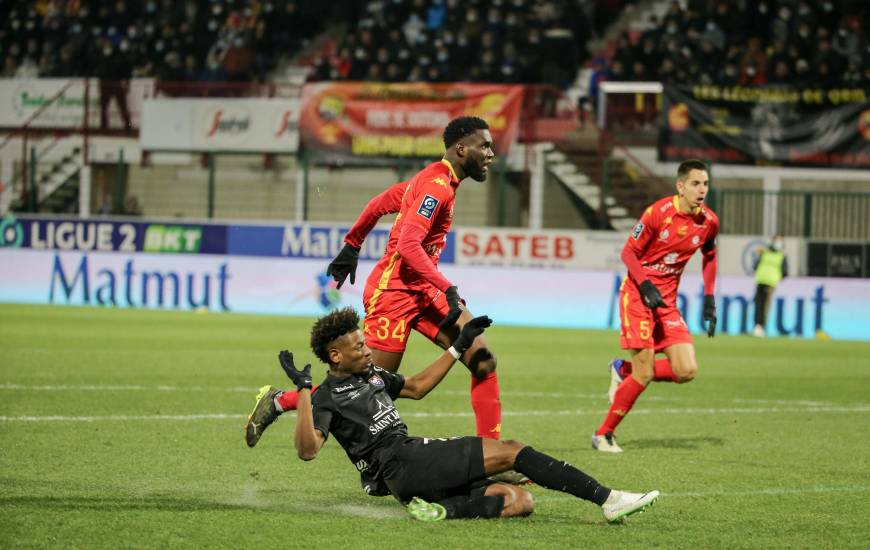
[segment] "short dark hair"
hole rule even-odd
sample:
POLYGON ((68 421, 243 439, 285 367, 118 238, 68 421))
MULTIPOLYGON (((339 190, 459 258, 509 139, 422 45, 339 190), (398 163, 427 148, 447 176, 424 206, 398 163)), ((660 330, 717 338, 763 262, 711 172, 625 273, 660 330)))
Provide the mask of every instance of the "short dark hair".
POLYGON ((478 130, 489 130, 488 122, 478 117, 472 116, 462 116, 451 120, 445 128, 443 134, 444 146, 448 149, 460 140, 478 130))
POLYGON ((315 355, 324 363, 330 364, 328 351, 328 345, 339 337, 359 329, 359 316, 352 306, 335 310, 317 320, 312 327, 310 337, 310 346, 315 355))
POLYGON ((691 170, 698 170, 709 171, 707 163, 699 159, 692 158, 684 161, 679 165, 677 173, 677 179, 684 182, 691 170))

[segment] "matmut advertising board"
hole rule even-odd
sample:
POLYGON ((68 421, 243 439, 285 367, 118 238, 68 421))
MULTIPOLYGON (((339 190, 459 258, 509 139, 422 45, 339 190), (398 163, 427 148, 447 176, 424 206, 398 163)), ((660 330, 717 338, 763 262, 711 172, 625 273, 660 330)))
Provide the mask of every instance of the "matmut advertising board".
MULTIPOLYGON (((346 226, 297 224, 282 225, 183 223, 135 220, 85 220, 33 217, 16 219, 9 217, 0 220, 0 302, 227 312, 315 316, 338 306, 350 305, 362 309, 363 284, 386 245, 388 230, 380 226, 369 235, 361 257, 355 285, 346 284, 339 291, 324 270, 341 247, 346 226)), ((519 233, 508 232, 504 238, 515 258, 500 265, 472 265, 483 249, 478 245, 502 231, 459 230, 449 238, 441 259, 441 270, 456 284, 473 313, 491 315, 497 323, 508 325, 600 329, 618 329, 618 290, 624 276, 623 269, 578 267, 581 257, 598 256, 590 247, 576 249, 553 237, 548 243, 539 232, 528 232, 522 240, 519 233), (563 262, 558 268, 531 264, 528 259, 563 262)), ((870 280, 797 277, 784 280, 777 289, 770 312, 767 334, 811 338, 820 330, 835 338, 870 340, 870 280)), ((716 295, 721 333, 742 334, 752 329, 754 278, 739 274, 719 276, 716 295)), ((677 303, 692 332, 701 333, 703 286, 700 274, 684 274, 677 303)), ((613 255, 621 248, 621 238, 605 248, 613 255)))
MULTIPOLYGON (((340 291, 325 273, 328 262, 321 258, 289 257, 283 258, 244 256, 68 251, 0 248, 0 302, 159 309, 316 316, 338 306, 351 305, 361 310, 364 282, 374 265, 372 261, 360 261, 356 285, 345 284, 340 291)), ((489 314, 497 323, 506 325, 573 328, 614 329, 619 327, 618 290, 623 275, 616 272, 536 268, 501 268, 445 265, 445 276, 458 284, 463 297, 474 314, 489 314)), ((870 340, 866 327, 870 321, 870 280, 797 278, 785 280, 777 289, 767 327, 770 335, 812 337, 820 330, 834 338, 870 340)), ((717 299, 720 332, 742 335, 752 328, 754 282, 748 277, 722 276, 718 282, 717 299)), ((686 274, 681 285, 678 304, 692 332, 701 333, 703 286, 700 275, 686 274)))

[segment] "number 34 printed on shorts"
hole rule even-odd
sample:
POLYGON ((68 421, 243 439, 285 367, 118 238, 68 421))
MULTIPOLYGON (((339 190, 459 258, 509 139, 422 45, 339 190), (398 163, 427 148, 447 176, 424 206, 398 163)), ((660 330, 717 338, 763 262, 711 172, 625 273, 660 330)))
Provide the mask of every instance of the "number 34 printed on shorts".
POLYGON ((400 342, 404 342, 407 336, 406 327, 406 323, 404 319, 400 319, 394 322, 386 317, 382 316, 377 318, 375 332, 376 337, 381 341, 389 339, 397 340, 400 342))

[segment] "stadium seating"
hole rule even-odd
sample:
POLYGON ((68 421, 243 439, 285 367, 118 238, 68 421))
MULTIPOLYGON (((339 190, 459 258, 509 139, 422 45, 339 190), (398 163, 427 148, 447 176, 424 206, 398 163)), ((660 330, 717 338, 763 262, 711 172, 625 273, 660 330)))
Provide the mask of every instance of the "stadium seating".
POLYGON ((870 5, 865 2, 804 0, 793 2, 779 0, 741 3, 718 1, 672 1, 662 16, 651 15, 647 27, 638 31, 626 31, 618 40, 606 72, 609 80, 634 81, 654 80, 672 84, 774 85, 780 84, 861 87, 870 85, 870 58, 866 30, 870 24, 870 5))

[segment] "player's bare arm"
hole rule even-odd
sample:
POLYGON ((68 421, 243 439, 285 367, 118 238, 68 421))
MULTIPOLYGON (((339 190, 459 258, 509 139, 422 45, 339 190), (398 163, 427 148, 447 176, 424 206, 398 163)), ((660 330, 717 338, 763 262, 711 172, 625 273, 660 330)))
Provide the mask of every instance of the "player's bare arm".
POLYGON ((325 440, 322 434, 314 428, 311 401, 311 390, 312 386, 311 365, 307 363, 302 370, 296 368, 292 353, 286 350, 279 352, 279 362, 285 373, 296 386, 299 393, 299 404, 296 427, 294 434, 294 445, 297 450, 298 456, 303 460, 311 460, 316 457, 325 440))
POLYGON ((415 376, 406 379, 399 396, 418 400, 421 399, 440 383, 455 363, 471 345, 477 337, 483 333, 486 328, 490 326, 492 322, 488 316, 481 316, 468 321, 450 348, 446 351, 433 363, 415 376))
POLYGON ((323 434, 313 426, 313 416, 311 402, 311 389, 304 389, 299 391, 299 407, 297 410, 297 417, 294 435, 294 444, 299 458, 306 461, 310 461, 316 458, 325 441, 323 434))

